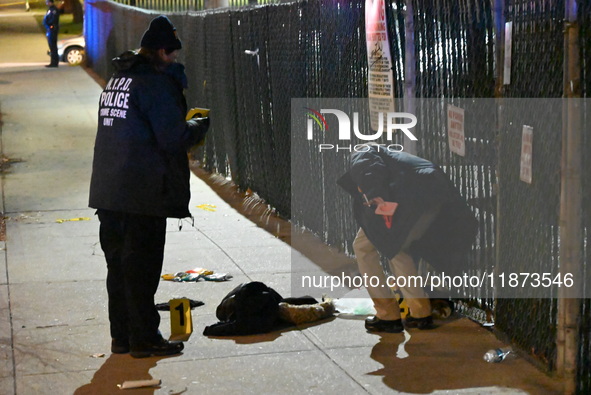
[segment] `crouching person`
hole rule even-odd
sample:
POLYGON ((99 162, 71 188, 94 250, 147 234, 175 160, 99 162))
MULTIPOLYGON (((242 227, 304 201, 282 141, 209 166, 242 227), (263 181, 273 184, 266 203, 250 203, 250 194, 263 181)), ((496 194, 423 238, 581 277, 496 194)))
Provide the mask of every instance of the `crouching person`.
POLYGON ((373 278, 372 285, 367 284, 369 294, 374 304, 376 315, 365 320, 365 326, 368 331, 398 333, 404 330, 398 303, 391 289, 392 285, 398 285, 410 309, 405 324, 406 328, 434 329, 429 297, 417 279, 416 262, 422 257, 433 266, 451 271, 461 270, 474 239, 478 225, 466 202, 442 170, 427 160, 402 152, 392 152, 380 146, 369 144, 351 155, 351 169, 338 180, 338 184, 352 195, 354 215, 360 227, 353 245, 360 273, 365 278, 373 278), (387 278, 381 264, 381 256, 386 257, 393 277, 387 278))

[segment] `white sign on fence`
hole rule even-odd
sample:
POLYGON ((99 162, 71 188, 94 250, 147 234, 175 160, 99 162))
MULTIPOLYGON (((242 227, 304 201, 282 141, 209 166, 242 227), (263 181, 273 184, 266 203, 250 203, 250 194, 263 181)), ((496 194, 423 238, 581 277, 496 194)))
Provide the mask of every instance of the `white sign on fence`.
POLYGON ((465 146, 464 123, 464 109, 448 104, 447 109, 448 142, 450 151, 460 156, 465 156, 465 146))
POLYGON ((524 124, 522 135, 521 155, 520 164, 520 180, 530 184, 532 183, 532 164, 533 142, 533 128, 524 124))
POLYGON ((390 50, 384 0, 366 0, 366 12, 365 16, 366 22, 366 36, 368 63, 369 68, 368 83, 368 91, 371 126, 373 130, 379 130, 379 113, 387 113, 395 111, 394 100, 394 83, 392 70, 393 66, 390 50))

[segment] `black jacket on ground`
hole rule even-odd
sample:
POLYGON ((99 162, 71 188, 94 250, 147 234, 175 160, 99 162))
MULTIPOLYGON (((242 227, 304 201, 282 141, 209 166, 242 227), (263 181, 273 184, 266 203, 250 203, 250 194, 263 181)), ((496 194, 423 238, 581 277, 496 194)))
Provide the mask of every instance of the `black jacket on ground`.
POLYGON ((399 253, 410 231, 424 212, 441 205, 440 211, 434 222, 423 237, 413 243, 410 251, 415 259, 423 258, 440 271, 453 272, 463 268, 466 262, 465 258, 470 249, 476 235, 478 224, 467 204, 458 191, 440 168, 427 160, 402 152, 392 152, 372 145, 367 152, 356 152, 351 155, 351 169, 336 182, 353 196, 354 216, 368 238, 380 253, 390 259, 399 253), (391 229, 387 228, 382 217, 375 214, 375 206, 366 207, 358 187, 363 191, 369 200, 381 196, 385 201, 396 202, 398 206, 393 216, 391 229))
POLYGON ((89 205, 94 208, 152 216, 182 218, 189 216, 188 205, 190 197, 189 180, 190 174, 187 155, 188 148, 204 139, 209 123, 205 120, 185 120, 187 109, 180 79, 178 63, 168 72, 159 72, 142 55, 129 51, 114 60, 115 72, 101 95, 99 109, 99 122, 95 145, 89 205))

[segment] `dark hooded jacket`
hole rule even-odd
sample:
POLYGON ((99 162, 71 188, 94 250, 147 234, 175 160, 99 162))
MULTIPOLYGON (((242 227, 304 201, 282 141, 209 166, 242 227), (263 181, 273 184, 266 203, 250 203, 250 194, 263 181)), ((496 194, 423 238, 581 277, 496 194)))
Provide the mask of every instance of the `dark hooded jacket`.
POLYGON ((409 247, 414 259, 423 258, 440 271, 453 272, 463 268, 477 231, 477 222, 465 201, 446 175, 439 167, 424 159, 402 152, 393 152, 371 145, 367 152, 354 152, 351 157, 351 169, 338 180, 338 184, 352 195, 355 218, 367 237, 381 254, 391 259, 399 253, 412 228, 423 214, 439 206, 438 215, 424 236, 409 247), (363 197, 358 188, 370 199, 381 196, 385 201, 396 202, 398 206, 392 218, 392 227, 388 229, 382 217, 375 214, 375 207, 365 207, 363 197))
POLYGON ((57 34, 59 28, 59 24, 60 10, 56 6, 52 4, 48 9, 43 19, 43 24, 46 29, 46 34, 52 33, 57 34))
POLYGON ((189 181, 190 173, 187 154, 187 149, 204 139, 209 123, 205 120, 185 120, 187 107, 182 88, 182 71, 177 63, 164 73, 159 71, 142 55, 129 51, 114 60, 115 72, 101 95, 99 106, 99 122, 95 145, 89 204, 93 208, 153 216, 181 218, 189 216, 188 205, 190 197, 189 181))

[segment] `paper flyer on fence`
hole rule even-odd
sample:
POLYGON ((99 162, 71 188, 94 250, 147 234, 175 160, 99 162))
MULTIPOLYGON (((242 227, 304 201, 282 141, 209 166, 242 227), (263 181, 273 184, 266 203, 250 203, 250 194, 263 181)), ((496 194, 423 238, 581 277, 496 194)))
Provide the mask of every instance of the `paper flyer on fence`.
POLYGON ((393 66, 388 37, 387 24, 384 0, 366 0, 366 33, 368 64, 368 91, 371 122, 371 126, 373 130, 379 129, 378 118, 378 113, 384 113, 393 112, 395 107, 394 99, 393 66))

